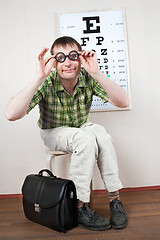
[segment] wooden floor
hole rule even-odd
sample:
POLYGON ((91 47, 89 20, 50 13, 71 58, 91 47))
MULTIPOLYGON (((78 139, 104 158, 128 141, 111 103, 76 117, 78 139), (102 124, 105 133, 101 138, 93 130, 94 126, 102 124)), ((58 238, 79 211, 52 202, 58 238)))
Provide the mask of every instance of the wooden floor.
MULTIPOLYGON (((30 221, 25 218, 23 213, 22 204, 22 199, 0 199, 0 240, 12 240, 10 239, 19 240, 34 240, 38 239, 43 240, 144 240, 160 240, 160 189, 155 191, 129 192, 122 192, 120 195, 126 210, 128 217, 129 222, 127 228, 119 230, 112 229, 105 231, 92 231, 88 230, 78 227, 65 233, 60 233, 37 224, 30 221)), ((94 194, 94 210, 99 214, 105 217, 109 217, 109 206, 106 194, 94 194)))

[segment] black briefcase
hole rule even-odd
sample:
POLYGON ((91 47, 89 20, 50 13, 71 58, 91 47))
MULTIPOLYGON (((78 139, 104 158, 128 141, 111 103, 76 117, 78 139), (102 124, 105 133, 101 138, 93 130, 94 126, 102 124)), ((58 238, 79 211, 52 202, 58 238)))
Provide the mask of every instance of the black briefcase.
POLYGON ((49 170, 43 169, 37 174, 32 174, 27 176, 24 182, 22 187, 23 203, 23 207, 25 215, 28 219, 32 221, 61 232, 65 232, 77 226, 77 202, 76 189, 73 181, 65 179, 58 178, 52 174, 49 170), (50 176, 43 176, 43 172, 47 172, 50 176))

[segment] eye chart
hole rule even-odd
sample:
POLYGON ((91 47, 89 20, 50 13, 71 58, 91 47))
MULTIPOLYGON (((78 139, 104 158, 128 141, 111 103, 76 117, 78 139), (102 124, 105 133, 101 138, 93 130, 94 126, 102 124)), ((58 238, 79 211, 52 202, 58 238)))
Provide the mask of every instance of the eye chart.
MULTIPOLYGON (((76 39, 81 45, 83 50, 95 50, 97 54, 98 65, 100 70, 115 82, 119 85, 130 95, 129 86, 129 75, 128 52, 127 39, 125 17, 124 10, 108 10, 104 11, 100 11, 71 13, 65 13, 59 14, 60 32, 61 36, 70 36, 76 39)), ((130 109, 129 107, 124 109, 118 108, 109 103, 105 103, 99 98, 94 95, 91 110, 94 111, 101 111, 122 110, 126 110, 130 109)))

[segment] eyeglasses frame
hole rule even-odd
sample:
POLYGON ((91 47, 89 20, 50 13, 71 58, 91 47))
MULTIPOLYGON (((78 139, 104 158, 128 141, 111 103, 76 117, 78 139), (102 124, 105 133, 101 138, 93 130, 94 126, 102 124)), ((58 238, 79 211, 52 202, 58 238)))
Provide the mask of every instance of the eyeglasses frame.
POLYGON ((80 54, 75 50, 74 50, 70 51, 68 55, 66 55, 62 52, 58 52, 55 57, 55 58, 57 61, 58 62, 62 63, 66 60, 67 56, 70 60, 75 61, 77 60, 80 54), (62 61, 57 60, 57 55, 60 54, 60 53, 64 55, 64 60, 62 61), (70 56, 70 54, 73 52, 75 52, 77 54, 77 58, 76 59, 72 59, 70 56))

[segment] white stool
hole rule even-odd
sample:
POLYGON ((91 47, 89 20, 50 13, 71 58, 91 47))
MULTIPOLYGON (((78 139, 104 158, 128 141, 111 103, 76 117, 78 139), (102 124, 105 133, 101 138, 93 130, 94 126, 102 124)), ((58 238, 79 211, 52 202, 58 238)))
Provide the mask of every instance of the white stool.
POLYGON ((55 160, 56 157, 68 155, 69 153, 61 151, 53 151, 49 149, 47 149, 47 167, 51 172, 52 170, 52 162, 53 160, 53 165, 55 165, 55 162, 56 158, 55 160))
MULTIPOLYGON (((48 148, 46 149, 47 155, 47 167, 52 173, 52 160, 53 162, 54 167, 55 165, 56 156, 57 157, 63 156, 70 155, 69 153, 61 151, 53 151, 48 148)), ((91 180, 90 191, 91 189, 90 200, 89 206, 92 208, 93 208, 93 191, 92 186, 92 182, 91 180)))

